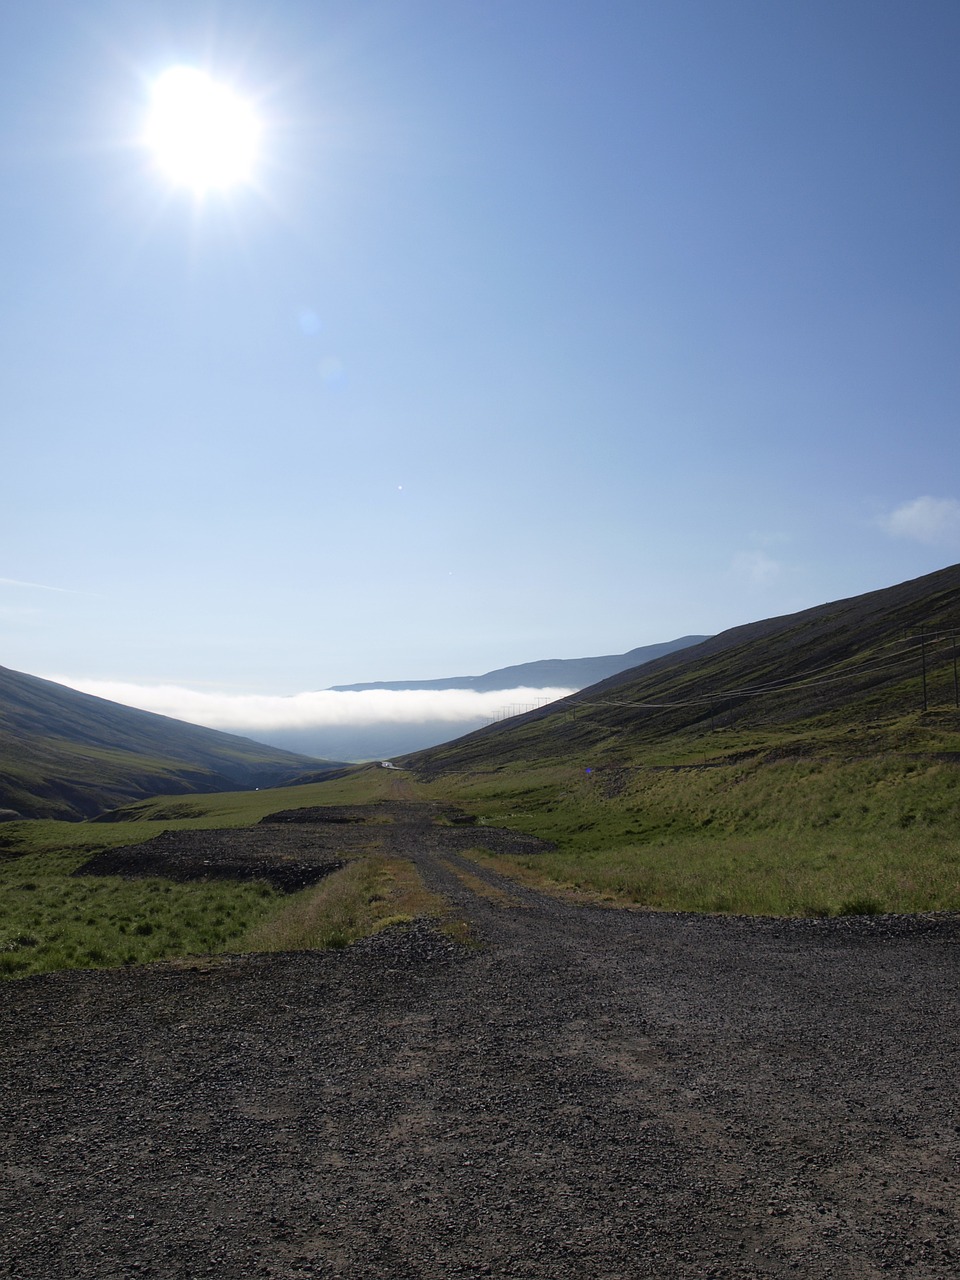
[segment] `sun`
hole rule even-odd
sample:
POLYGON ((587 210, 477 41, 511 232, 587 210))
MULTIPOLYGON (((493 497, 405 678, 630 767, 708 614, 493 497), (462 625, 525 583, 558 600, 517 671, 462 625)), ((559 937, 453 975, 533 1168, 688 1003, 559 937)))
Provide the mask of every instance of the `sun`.
POLYGON ((201 70, 187 66, 174 66, 163 72, 152 85, 151 98, 143 139, 161 173, 174 185, 188 188, 200 196, 212 190, 224 190, 251 182, 258 155, 262 126, 253 105, 228 86, 215 80, 201 70))

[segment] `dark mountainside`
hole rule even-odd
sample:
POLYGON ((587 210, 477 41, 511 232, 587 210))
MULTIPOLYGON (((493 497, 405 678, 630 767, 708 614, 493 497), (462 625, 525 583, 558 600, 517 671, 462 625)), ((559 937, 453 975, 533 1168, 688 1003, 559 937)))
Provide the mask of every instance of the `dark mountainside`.
POLYGON ((549 659, 514 665, 480 675, 417 681, 372 682, 331 687, 332 691, 472 689, 481 692, 529 688, 582 688, 616 674, 701 642, 708 638, 703 636, 686 636, 671 641, 636 648, 624 654, 571 659, 549 659))
POLYGON ((629 760, 633 752, 675 735, 703 738, 714 729, 812 728, 835 730, 849 721, 850 732, 879 728, 883 720, 921 711, 925 665, 930 715, 955 710, 953 633, 960 631, 960 564, 896 586, 734 628, 694 646, 647 664, 640 672, 617 675, 548 706, 480 730, 451 743, 402 757, 405 764, 425 773, 454 769, 495 767, 517 761, 565 759, 587 753, 597 762, 629 760))
POLYGON ((0 667, 0 810, 10 809, 20 816, 77 819, 159 793, 210 792, 278 785, 332 765, 231 735, 107 701, 55 683, 0 667))

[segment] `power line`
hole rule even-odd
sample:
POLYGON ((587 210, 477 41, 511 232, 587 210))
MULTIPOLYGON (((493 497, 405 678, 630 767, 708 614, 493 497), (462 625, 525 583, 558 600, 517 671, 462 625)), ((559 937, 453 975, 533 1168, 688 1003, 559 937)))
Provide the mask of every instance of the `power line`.
POLYGON ((622 707, 634 709, 674 709, 707 705, 724 698, 752 698, 776 691, 819 687, 840 683, 847 679, 885 671, 895 667, 919 651, 922 667, 923 709, 927 711, 926 659, 930 641, 952 640, 955 703, 960 708, 960 677, 958 673, 956 631, 927 632, 922 629, 919 638, 912 641, 905 636, 903 640, 886 642, 884 648, 899 647, 899 652, 885 657, 877 656, 849 657, 817 667, 799 677, 785 677, 761 683, 713 691, 692 698, 655 702, 642 702, 607 699, 571 699, 576 707, 622 707), (810 677, 832 670, 837 674, 816 679, 810 677))

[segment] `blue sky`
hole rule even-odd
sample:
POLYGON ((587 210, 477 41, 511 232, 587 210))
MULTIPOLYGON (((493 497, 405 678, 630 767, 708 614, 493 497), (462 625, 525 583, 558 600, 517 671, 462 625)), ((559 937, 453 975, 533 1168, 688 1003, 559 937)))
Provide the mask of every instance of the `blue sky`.
POLYGON ((618 652, 692 632, 703 633, 891 584, 960 560, 960 479, 957 474, 960 122, 960 9, 954 0, 605 0, 416 0, 204 4, 34 1, 0 11, 0 342, 4 493, 0 509, 0 663, 41 676, 286 696, 339 683, 470 674, 539 658, 618 652), (203 67, 252 98, 264 124, 254 184, 197 199, 164 183, 140 142, 150 82, 175 63, 203 67))

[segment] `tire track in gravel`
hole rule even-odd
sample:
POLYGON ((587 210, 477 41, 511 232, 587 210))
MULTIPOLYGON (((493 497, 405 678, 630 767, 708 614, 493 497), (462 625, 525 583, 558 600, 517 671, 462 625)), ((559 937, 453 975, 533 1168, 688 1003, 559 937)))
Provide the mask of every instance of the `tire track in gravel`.
POLYGON ((954 1277, 960 1273, 960 1140, 955 1092, 960 1060, 960 971, 955 920, 763 921, 630 912, 572 905, 519 885, 464 856, 479 832, 437 824, 423 805, 376 809, 385 849, 412 858, 425 881, 470 922, 480 948, 458 950, 426 923, 387 933, 340 953, 228 958, 204 965, 54 975, 13 984, 0 1014, 0 1125, 7 1176, 1 1195, 0 1273, 21 1280, 235 1277, 397 1279, 500 1276, 566 1280, 647 1277, 954 1277))

